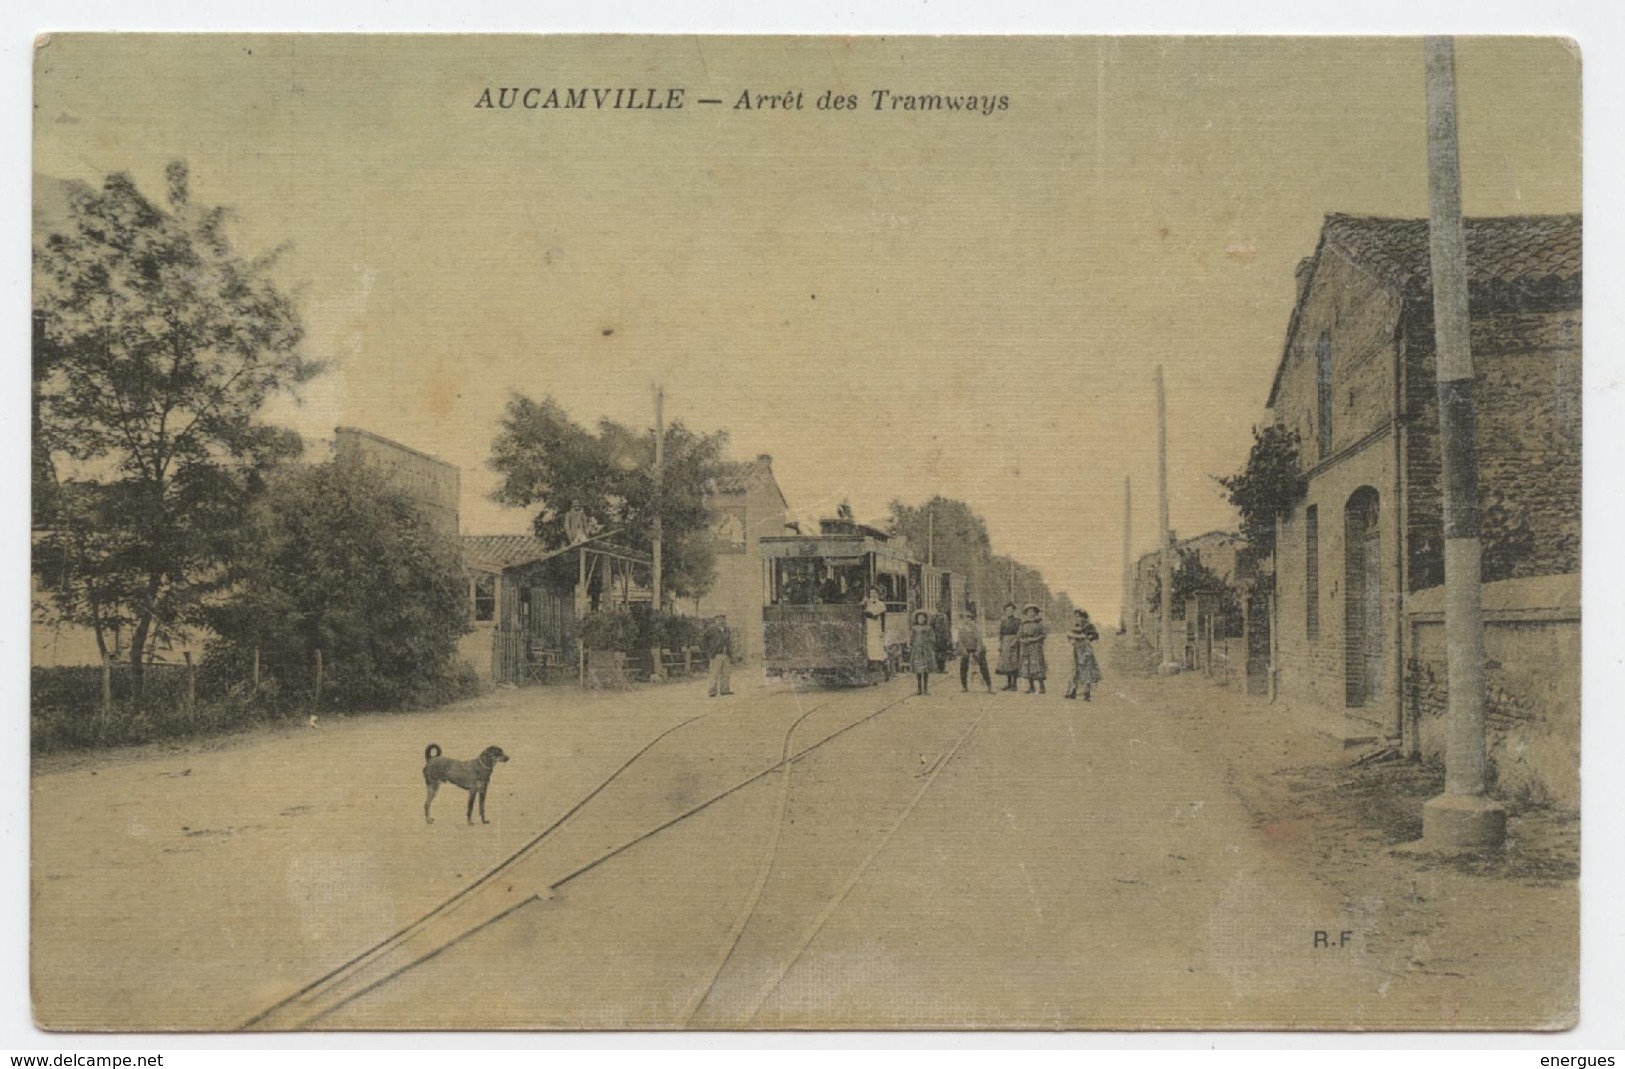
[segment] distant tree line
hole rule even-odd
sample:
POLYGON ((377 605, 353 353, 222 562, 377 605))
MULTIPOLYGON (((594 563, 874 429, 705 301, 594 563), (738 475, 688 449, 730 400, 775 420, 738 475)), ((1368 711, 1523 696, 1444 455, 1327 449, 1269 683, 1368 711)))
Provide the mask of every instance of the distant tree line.
POLYGON ((937 495, 914 507, 896 499, 890 502, 887 529, 892 536, 905 538, 917 558, 924 561, 929 553, 932 564, 965 576, 982 619, 998 616, 1005 603, 1014 601, 1018 608, 1030 603, 1039 605, 1051 622, 1069 619, 1073 604, 1065 591, 1052 591, 1040 570, 1006 555, 994 554, 985 521, 965 502, 937 495))

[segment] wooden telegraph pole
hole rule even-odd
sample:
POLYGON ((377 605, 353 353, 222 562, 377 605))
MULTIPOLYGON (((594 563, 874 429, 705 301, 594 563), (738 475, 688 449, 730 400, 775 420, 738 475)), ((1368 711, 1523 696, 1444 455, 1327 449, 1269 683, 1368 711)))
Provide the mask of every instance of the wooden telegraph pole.
POLYGON ((655 449, 654 472, 655 506, 652 537, 652 585, 653 609, 657 613, 662 609, 662 542, 663 528, 661 502, 663 486, 664 425, 663 418, 663 387, 657 384, 654 388, 655 425, 655 449))
POLYGON ((1505 810, 1487 797, 1484 659, 1481 596, 1481 557, 1473 387, 1474 371, 1470 345, 1468 288, 1456 120, 1453 39, 1432 36, 1424 41, 1427 107, 1430 210, 1430 252, 1444 495, 1445 616, 1448 688, 1445 792, 1423 806, 1423 843, 1430 847, 1467 848, 1499 845, 1505 839, 1505 810))
MULTIPOLYGON (((663 387, 657 384, 654 388, 655 422, 654 479, 655 501, 652 536, 652 611, 655 620, 659 621, 663 606, 663 567, 662 550, 663 526, 662 511, 664 439, 663 402, 663 387)), ((661 678, 663 674, 659 639, 650 648, 652 678, 661 678)))
POLYGON ((1120 615, 1120 632, 1127 633, 1132 621, 1132 598, 1133 576, 1131 555, 1132 513, 1132 500, 1131 477, 1125 475, 1124 486, 1124 510, 1122 568, 1122 585, 1120 615))
POLYGON ((1166 440, 1167 434, 1165 392, 1163 369, 1159 363, 1155 370, 1155 390, 1157 415, 1159 512, 1159 575, 1161 588, 1159 633, 1161 661, 1158 672, 1165 675, 1178 674, 1181 665, 1175 658, 1173 645, 1172 606, 1172 552, 1170 535, 1166 440))

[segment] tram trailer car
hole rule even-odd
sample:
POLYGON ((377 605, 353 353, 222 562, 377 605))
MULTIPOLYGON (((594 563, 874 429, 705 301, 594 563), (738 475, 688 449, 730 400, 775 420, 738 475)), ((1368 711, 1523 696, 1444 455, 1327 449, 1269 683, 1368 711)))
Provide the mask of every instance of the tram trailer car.
POLYGON ((877 681, 883 670, 872 666, 867 654, 863 605, 869 587, 876 587, 888 607, 884 630, 889 654, 884 671, 898 671, 908 641, 910 616, 914 610, 945 611, 953 624, 964 597, 964 579, 951 573, 921 565, 878 529, 842 521, 824 521, 820 535, 767 536, 759 539, 764 571, 763 604, 763 643, 765 668, 769 676, 798 675, 824 683, 862 685, 877 681))

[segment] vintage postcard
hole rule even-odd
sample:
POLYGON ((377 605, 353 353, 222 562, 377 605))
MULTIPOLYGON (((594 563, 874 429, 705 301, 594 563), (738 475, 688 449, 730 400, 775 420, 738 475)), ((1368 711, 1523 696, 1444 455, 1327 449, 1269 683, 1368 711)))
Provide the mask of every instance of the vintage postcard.
POLYGON ((36 41, 33 131, 31 989, 38 1027, 64 1031, 1047 1029, 1092 1030, 1565 1030, 1578 1020, 1582 273, 1580 56, 1563 38, 422 36, 70 33, 36 41))

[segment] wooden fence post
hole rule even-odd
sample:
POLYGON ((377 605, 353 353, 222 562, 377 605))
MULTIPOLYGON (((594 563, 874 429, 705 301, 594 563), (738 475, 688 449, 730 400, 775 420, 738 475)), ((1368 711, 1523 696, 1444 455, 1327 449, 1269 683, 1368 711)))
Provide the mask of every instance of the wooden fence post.
POLYGON ((318 648, 315 652, 315 677, 312 710, 313 715, 318 710, 323 678, 323 660, 322 651, 318 648))
POLYGON ((261 660, 261 652, 260 647, 256 646, 253 653, 253 675, 252 677, 253 689, 256 695, 260 688, 261 660))
POLYGON ((196 676, 192 653, 188 651, 183 651, 186 668, 186 705, 188 710, 195 709, 196 697, 196 676))
POLYGON ((110 657, 104 650, 101 655, 102 701, 104 715, 110 717, 112 713, 112 706, 113 702, 110 657))

